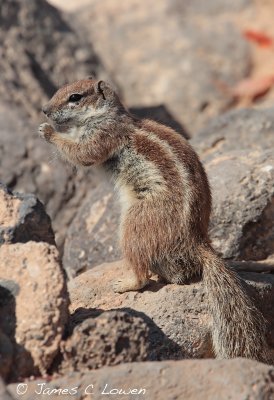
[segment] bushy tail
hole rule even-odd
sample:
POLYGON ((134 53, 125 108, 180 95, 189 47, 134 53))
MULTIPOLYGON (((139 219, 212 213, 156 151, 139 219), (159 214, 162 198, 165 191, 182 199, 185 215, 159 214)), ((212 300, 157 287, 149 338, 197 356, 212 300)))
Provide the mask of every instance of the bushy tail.
POLYGON ((215 353, 218 358, 227 358, 244 357, 267 362, 266 326, 265 321, 261 313, 255 306, 251 298, 248 294, 248 287, 238 274, 226 266, 222 259, 221 260, 210 247, 202 249, 203 257, 203 272, 204 280, 208 296, 209 305, 213 320, 213 327, 212 336, 215 353))

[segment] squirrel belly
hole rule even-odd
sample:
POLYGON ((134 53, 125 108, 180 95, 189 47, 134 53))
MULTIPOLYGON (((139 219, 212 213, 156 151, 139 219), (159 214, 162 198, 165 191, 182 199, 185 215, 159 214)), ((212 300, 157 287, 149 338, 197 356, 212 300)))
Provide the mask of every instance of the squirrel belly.
POLYGON ((43 124, 38 131, 42 137, 57 148, 68 161, 76 165, 100 165, 111 174, 115 185, 120 194, 122 207, 121 220, 121 246, 124 257, 123 262, 131 272, 127 277, 117 280, 114 284, 114 291, 121 292, 140 289, 148 285, 151 272, 157 273, 168 282, 184 284, 203 276, 210 310, 213 317, 212 340, 216 356, 220 358, 246 357, 266 361, 265 321, 248 293, 248 288, 244 281, 219 258, 211 246, 208 234, 208 228, 211 209, 211 195, 207 176, 198 156, 186 140, 170 128, 149 120, 139 120, 129 114, 112 88, 104 82, 88 79, 75 82, 60 89, 43 109, 48 118, 57 126, 64 126, 60 135, 50 124, 43 124), (70 136, 63 133, 66 129, 74 134, 70 136))

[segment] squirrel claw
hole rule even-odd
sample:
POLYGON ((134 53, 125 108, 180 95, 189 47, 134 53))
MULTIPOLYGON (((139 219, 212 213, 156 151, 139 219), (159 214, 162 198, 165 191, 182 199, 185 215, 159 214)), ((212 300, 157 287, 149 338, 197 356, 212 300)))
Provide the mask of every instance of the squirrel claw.
POLYGON ((51 137, 54 133, 54 129, 51 125, 47 123, 44 123, 39 126, 38 133, 41 138, 44 139, 49 142, 51 137))

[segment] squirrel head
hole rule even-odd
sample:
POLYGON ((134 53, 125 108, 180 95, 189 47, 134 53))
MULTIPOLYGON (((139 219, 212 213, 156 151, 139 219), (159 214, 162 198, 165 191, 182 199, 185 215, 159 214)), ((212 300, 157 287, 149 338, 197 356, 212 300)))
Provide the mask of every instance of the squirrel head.
POLYGON ((123 109, 124 109, 120 101, 118 96, 110 86, 106 82, 93 80, 92 78, 87 78, 64 86, 59 89, 50 100, 42 109, 46 116, 57 124, 61 125, 76 126, 85 124, 86 120, 103 120, 111 114, 117 113, 123 109))

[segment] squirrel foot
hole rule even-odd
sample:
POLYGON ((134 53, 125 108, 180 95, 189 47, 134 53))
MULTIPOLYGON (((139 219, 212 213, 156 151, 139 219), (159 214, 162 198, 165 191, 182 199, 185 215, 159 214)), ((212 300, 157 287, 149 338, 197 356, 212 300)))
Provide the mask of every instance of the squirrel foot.
POLYGON ((149 279, 145 279, 141 281, 136 278, 138 277, 131 276, 130 277, 126 277, 118 280, 113 283, 113 288, 114 292, 119 293, 123 293, 129 291, 137 291, 143 288, 149 283, 149 279))

